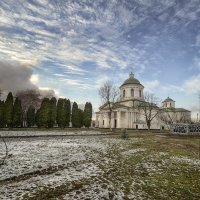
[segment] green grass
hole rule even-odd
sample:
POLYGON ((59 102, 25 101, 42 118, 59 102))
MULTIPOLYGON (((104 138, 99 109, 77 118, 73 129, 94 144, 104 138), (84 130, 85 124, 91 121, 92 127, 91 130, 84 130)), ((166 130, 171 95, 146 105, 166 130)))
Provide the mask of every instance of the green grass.
POLYGON ((99 165, 102 170, 108 171, 108 173, 104 173, 104 178, 110 180, 116 188, 121 188, 125 194, 125 199, 131 199, 130 193, 133 193, 135 197, 140 197, 143 199, 195 199, 200 199, 200 165, 194 165, 191 163, 180 162, 172 158, 184 158, 196 161, 198 161, 198 139, 187 139, 161 138, 154 136, 140 136, 141 141, 137 142, 133 142, 135 137, 129 137, 129 140, 124 140, 120 143, 116 145, 112 144, 108 152, 104 156, 109 158, 110 162, 106 165, 102 163, 99 165), (127 150, 139 148, 145 149, 145 151, 124 156, 121 152, 127 150))

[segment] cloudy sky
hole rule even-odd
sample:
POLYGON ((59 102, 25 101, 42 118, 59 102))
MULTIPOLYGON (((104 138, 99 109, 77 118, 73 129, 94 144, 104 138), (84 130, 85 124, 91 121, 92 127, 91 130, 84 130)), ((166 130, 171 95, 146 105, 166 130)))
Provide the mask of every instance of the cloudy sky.
POLYGON ((97 90, 106 80, 111 80, 118 86, 127 78, 131 70, 145 87, 146 91, 154 93, 161 99, 165 99, 168 95, 175 100, 178 107, 183 107, 193 110, 198 108, 198 92, 200 85, 200 0, 76 0, 0 0, 0 86, 4 92, 28 88, 53 89, 58 97, 66 97, 81 103, 91 101, 96 109, 100 103, 97 90))

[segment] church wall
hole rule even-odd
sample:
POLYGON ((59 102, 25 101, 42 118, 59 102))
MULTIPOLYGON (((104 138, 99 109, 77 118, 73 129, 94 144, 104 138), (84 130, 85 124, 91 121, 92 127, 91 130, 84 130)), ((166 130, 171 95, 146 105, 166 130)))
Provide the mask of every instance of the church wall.
POLYGON ((100 113, 96 115, 96 127, 105 128, 109 128, 109 121, 108 114, 105 112, 100 112, 100 113))
POLYGON ((191 112, 177 112, 177 121, 181 123, 189 123, 191 120, 191 112))
POLYGON ((125 106, 132 107, 133 107, 133 101, 128 101, 120 103, 125 106))
POLYGON ((125 112, 121 112, 121 128, 127 128, 127 113, 125 112))
MULTIPOLYGON (((113 111, 111 122, 111 127, 114 128, 115 128, 115 120, 117 120, 117 128, 139 129, 147 129, 147 127, 144 115, 143 115, 140 113, 136 112, 136 110, 132 110, 131 112, 127 110, 128 111, 123 111, 117 110, 115 116, 113 111)), ((103 128, 110 128, 109 125, 109 120, 108 113, 102 112, 100 112, 100 113, 96 115, 96 127, 103 128)), ((161 123, 161 121, 159 117, 158 119, 157 117, 153 119, 151 125, 151 129, 162 129, 163 125, 164 126, 166 130, 167 128, 162 121, 161 123)))
POLYGON ((175 108, 175 102, 173 101, 169 101, 167 102, 163 102, 163 107, 166 108, 175 108))
POLYGON ((138 99, 142 99, 142 100, 144 99, 143 90, 143 86, 137 85, 126 85, 120 88, 120 99, 122 100, 126 100, 135 98, 138 99), (134 91, 134 96, 132 96, 131 91, 132 88, 134 91), (125 92, 125 97, 124 94, 124 90, 125 92), (141 97, 140 94, 140 90, 141 92, 141 97))

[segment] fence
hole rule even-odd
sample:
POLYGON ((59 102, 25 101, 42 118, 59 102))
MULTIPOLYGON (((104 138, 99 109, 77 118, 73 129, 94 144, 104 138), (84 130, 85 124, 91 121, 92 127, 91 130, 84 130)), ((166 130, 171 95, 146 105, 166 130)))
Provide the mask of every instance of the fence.
POLYGON ((172 133, 188 134, 200 135, 200 124, 173 124, 170 129, 172 133))

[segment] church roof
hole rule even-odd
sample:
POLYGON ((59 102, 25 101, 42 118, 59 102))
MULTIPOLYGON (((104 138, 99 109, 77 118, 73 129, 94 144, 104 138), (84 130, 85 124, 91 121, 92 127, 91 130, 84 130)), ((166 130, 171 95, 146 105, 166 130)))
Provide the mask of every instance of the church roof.
POLYGON ((168 97, 162 102, 168 102, 172 101, 175 102, 174 100, 168 97))
POLYGON ((164 108, 162 109, 166 112, 192 112, 183 108, 164 108))
POLYGON ((139 80, 138 81, 135 77, 134 79, 134 75, 131 71, 131 75, 130 73, 128 80, 127 78, 122 85, 121 86, 121 87, 125 85, 132 84, 142 85, 139 80))

